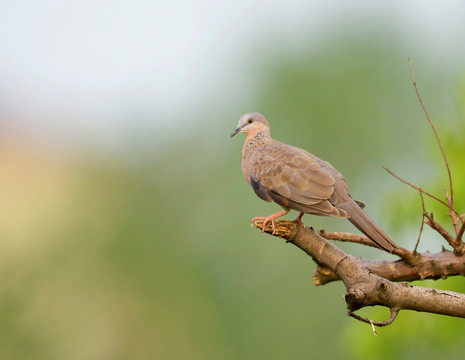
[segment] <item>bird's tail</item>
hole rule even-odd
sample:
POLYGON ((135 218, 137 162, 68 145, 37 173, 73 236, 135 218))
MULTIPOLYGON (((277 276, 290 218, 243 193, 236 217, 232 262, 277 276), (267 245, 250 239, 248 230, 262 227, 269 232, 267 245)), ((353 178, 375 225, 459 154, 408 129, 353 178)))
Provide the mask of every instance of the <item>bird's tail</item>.
POLYGON ((394 249, 394 248, 398 248, 397 244, 367 215, 359 205, 355 201, 351 199, 352 200, 342 206, 341 207, 349 214, 348 220, 358 229, 375 243, 381 248, 391 253, 394 249))

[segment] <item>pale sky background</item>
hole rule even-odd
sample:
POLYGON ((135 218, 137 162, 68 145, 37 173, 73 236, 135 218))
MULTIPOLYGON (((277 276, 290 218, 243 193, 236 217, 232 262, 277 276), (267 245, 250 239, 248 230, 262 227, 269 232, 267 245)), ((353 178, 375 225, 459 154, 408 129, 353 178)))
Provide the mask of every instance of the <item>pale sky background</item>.
POLYGON ((465 3, 458 1, 285 1, 144 1, 58 1, 48 0, 40 1, 0 1, 0 125, 44 136, 83 137, 91 141, 112 141, 133 126, 175 133, 174 127, 187 128, 194 126, 188 114, 200 104, 205 105, 223 93, 236 95, 230 101, 244 100, 256 86, 253 67, 262 57, 278 52, 299 52, 303 43, 307 45, 306 51, 324 46, 325 40, 352 28, 377 27, 382 31, 398 33, 411 46, 413 59, 418 52, 431 61, 446 66, 459 74, 465 66, 465 3), (274 43, 261 43, 262 39, 275 39, 274 43))

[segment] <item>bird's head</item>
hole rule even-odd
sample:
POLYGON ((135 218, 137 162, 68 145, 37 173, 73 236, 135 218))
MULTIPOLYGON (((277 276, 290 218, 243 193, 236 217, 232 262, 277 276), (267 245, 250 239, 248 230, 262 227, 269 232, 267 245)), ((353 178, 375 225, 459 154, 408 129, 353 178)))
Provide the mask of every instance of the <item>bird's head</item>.
POLYGON ((270 135, 270 129, 267 121, 263 115, 257 112, 252 112, 243 115, 239 120, 237 128, 231 133, 231 137, 232 137, 239 133, 245 133, 249 137, 253 136, 261 132, 270 135))

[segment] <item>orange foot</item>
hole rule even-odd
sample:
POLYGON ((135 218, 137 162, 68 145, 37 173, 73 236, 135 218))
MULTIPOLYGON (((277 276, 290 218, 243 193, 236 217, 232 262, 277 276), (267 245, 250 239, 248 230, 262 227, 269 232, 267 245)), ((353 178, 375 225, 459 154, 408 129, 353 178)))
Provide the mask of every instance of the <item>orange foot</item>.
POLYGON ((266 225, 269 221, 271 221, 273 230, 272 234, 274 234, 276 230, 276 226, 275 219, 276 219, 287 214, 290 211, 288 210, 285 210, 278 212, 267 217, 256 217, 252 219, 251 223, 253 224, 257 221, 259 220, 263 221, 262 229, 262 233, 264 232, 266 225))

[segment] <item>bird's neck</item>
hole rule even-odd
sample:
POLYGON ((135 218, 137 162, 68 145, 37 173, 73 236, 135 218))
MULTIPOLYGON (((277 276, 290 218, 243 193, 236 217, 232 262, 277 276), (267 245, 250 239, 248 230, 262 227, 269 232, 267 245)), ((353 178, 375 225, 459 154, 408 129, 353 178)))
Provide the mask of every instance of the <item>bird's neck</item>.
POLYGON ((257 148, 264 145, 272 140, 270 135, 264 132, 260 132, 255 134, 250 134, 246 139, 243 149, 243 158, 244 158, 249 154, 255 150, 257 148))

